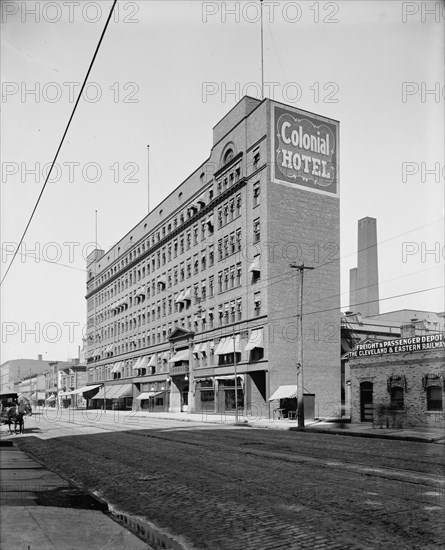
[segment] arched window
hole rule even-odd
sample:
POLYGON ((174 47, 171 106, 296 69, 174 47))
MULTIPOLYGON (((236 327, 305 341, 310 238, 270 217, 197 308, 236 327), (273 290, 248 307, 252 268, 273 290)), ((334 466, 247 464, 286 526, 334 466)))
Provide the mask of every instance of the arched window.
POLYGON ((427 411, 442 411, 443 407, 442 394, 442 388, 439 386, 431 386, 427 388, 427 411))
POLYGON ((223 164, 225 165, 230 162, 233 158, 234 154, 233 149, 232 150, 231 148, 227 150, 224 155, 223 164))

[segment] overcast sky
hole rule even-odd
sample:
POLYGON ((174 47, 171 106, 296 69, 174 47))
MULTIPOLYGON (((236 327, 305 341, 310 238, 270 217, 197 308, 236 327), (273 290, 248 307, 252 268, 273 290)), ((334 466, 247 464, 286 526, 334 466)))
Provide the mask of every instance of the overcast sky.
MULTIPOLYGON (((150 144, 150 203, 153 208, 208 157, 212 143, 212 128, 245 93, 257 97, 261 80, 258 2, 145 1, 119 2, 92 71, 86 97, 79 105, 53 175, 56 181, 48 184, 19 254, 2 286, 2 348, 0 362, 16 358, 64 359, 76 356, 86 318, 85 289, 85 255, 95 238, 95 213, 98 209, 98 244, 106 250, 147 214, 147 144, 150 144)), ((357 220, 366 216, 377 217, 381 312, 405 308, 444 311, 443 290, 421 291, 444 284, 444 176, 427 170, 444 169, 444 100, 443 91, 444 13, 430 12, 439 2, 342 1, 338 2, 281 2, 264 2, 264 64, 267 97, 340 120, 342 310, 348 309, 349 269, 356 266, 357 220), (404 293, 414 293, 404 298, 391 298, 404 293)), ((111 2, 3 2, 2 7, 2 273, 8 266, 44 182, 44 166, 52 161, 106 20, 111 2)))

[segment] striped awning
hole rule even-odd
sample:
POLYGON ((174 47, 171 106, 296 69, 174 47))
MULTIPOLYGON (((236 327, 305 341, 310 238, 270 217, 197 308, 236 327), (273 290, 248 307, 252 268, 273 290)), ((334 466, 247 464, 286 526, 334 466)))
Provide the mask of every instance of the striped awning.
POLYGON ((172 363, 184 361, 189 361, 190 356, 189 349, 185 349, 177 352, 169 361, 169 363, 172 363))
POLYGON ((254 349, 255 348, 264 348, 263 339, 263 329, 261 328, 259 329, 254 329, 251 333, 245 349, 246 351, 250 351, 254 349))
POLYGON ((289 398, 293 398, 297 397, 298 389, 297 390, 297 385, 282 385, 284 386, 279 386, 278 388, 269 399, 269 401, 284 399, 289 398))
POLYGON ((76 394, 78 394, 88 392, 98 388, 102 386, 102 384, 98 384, 96 385, 84 386, 70 392, 71 395, 76 394))

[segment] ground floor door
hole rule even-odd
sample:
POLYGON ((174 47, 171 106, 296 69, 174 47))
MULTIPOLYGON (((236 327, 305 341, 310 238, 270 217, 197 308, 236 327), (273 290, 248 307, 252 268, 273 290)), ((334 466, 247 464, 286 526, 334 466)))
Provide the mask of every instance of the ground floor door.
POLYGON ((361 422, 372 422, 374 414, 373 397, 373 386, 372 382, 362 382, 360 385, 360 406, 361 422))

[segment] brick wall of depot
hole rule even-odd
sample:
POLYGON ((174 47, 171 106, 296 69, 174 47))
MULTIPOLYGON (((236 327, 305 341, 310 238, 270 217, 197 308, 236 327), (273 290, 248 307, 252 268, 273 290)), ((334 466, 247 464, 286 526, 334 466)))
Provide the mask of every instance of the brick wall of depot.
POLYGON ((392 378, 394 385, 399 385, 406 388, 404 394, 404 409, 399 418, 402 426, 420 426, 425 425, 441 427, 445 426, 444 408, 440 412, 427 411, 427 392, 424 387, 425 381, 425 375, 429 375, 426 384, 440 386, 442 390, 442 404, 445 403, 444 381, 445 371, 445 354, 443 349, 438 351, 403 353, 382 357, 356 358, 349 360, 351 375, 351 422, 360 422, 360 383, 365 382, 373 382, 373 405, 383 404, 390 405, 390 394, 388 390, 388 379, 392 378), (437 375, 437 379, 431 376, 437 375), (397 380, 396 377, 402 377, 397 380))

